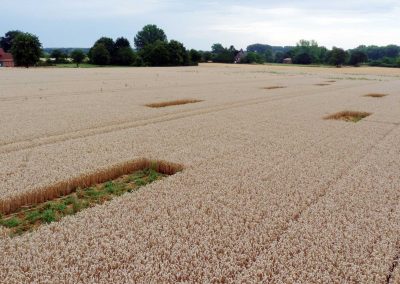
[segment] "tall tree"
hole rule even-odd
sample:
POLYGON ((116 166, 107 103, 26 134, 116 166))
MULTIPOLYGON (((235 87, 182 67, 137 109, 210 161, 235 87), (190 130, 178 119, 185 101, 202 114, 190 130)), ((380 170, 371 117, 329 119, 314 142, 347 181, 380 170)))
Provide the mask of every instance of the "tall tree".
POLYGON ((332 51, 330 53, 330 64, 334 65, 338 67, 339 67, 345 63, 346 61, 347 54, 346 51, 340 48, 333 47, 332 51))
POLYGON ((5 36, 0 38, 0 48, 4 48, 2 49, 6 52, 8 52, 11 50, 13 39, 18 35, 22 33, 21 31, 15 30, 14 31, 10 31, 5 34, 5 36))
POLYGON ((132 49, 128 46, 124 46, 126 47, 121 47, 117 49, 116 49, 115 53, 112 58, 112 63, 118 65, 127 66, 131 65, 135 62, 136 56, 132 49))
POLYGON ((111 54, 111 63, 114 64, 118 65, 127 66, 132 65, 136 58, 135 54, 130 46, 130 44, 129 40, 123 37, 120 37, 115 41, 113 54, 111 54))
POLYGON ((167 38, 165 32, 161 29, 159 28, 155 25, 146 25, 142 30, 138 32, 134 39, 134 43, 137 50, 141 50, 142 49, 147 45, 156 43, 157 41, 166 42, 167 42, 167 38))
POLYGON ((368 61, 368 57, 366 53, 363 51, 359 50, 355 49, 357 50, 352 51, 350 55, 349 63, 350 65, 359 66, 359 64, 364 62, 368 61))
POLYGON ((75 62, 78 68, 80 63, 81 64, 85 58, 86 56, 82 50, 81 49, 77 49, 71 52, 71 56, 74 62, 74 64, 75 62))
POLYGON ((189 60, 188 53, 186 49, 183 44, 175 40, 171 40, 168 44, 169 56, 169 65, 176 66, 188 65, 189 64, 189 60))
POLYGON ((253 44, 248 46, 246 50, 248 51, 246 52, 255 52, 259 54, 264 54, 268 51, 272 52, 272 47, 269 45, 265 44, 261 44, 257 43, 258 44, 253 44))
POLYGON ((215 55, 223 53, 226 49, 224 48, 222 44, 218 43, 214 43, 216 44, 213 44, 211 48, 211 52, 215 55))
POLYGON ((108 50, 104 44, 102 43, 97 43, 91 50, 90 55, 90 59, 92 63, 100 65, 106 65, 110 63, 111 57, 111 56, 108 50))
POLYGON ((282 63, 284 58, 284 53, 280 51, 278 52, 276 52, 275 55, 274 62, 277 63, 282 63))
POLYGON ((325 47, 321 47, 317 45, 319 44, 314 40, 300 40, 292 51, 295 63, 307 64, 316 63, 321 63, 323 60, 327 51, 325 47), (301 62, 295 62, 297 61, 303 61, 301 62), (309 62, 310 63, 305 63, 305 62, 309 62))
POLYGON ((313 59, 311 55, 306 51, 302 51, 304 52, 298 53, 296 54, 293 61, 296 64, 302 64, 307 65, 312 63, 313 61, 313 59))
POLYGON ((398 56, 400 51, 400 47, 395 45, 389 45, 385 47, 384 48, 385 52, 385 56, 389 57, 394 58, 398 56))
POLYGON ((96 41, 94 45, 95 46, 99 44, 103 44, 104 46, 108 51, 110 55, 112 55, 114 51, 114 48, 115 44, 112 38, 104 37, 102 37, 96 41))
POLYGON ((22 66, 28 67, 36 64, 40 60, 41 52, 41 48, 42 46, 37 36, 29 33, 19 33, 12 41, 11 52, 17 65, 22 66))
POLYGON ((260 64, 264 63, 264 59, 260 53, 256 52, 247 52, 247 53, 243 60, 243 63, 250 63, 248 64, 256 63, 260 64))
POLYGON ((191 49, 189 53, 189 56, 191 63, 196 64, 202 60, 202 54, 198 51, 194 49, 191 49))
POLYGON ((236 47, 232 46, 231 45, 229 49, 224 47, 221 44, 217 43, 212 45, 212 59, 214 62, 225 63, 233 63, 238 52, 235 48, 236 47))
POLYGON ((139 54, 144 63, 144 65, 151 66, 165 66, 169 65, 170 60, 169 55, 169 46, 167 42, 163 41, 157 41, 154 43, 145 45, 139 52, 139 54))
POLYGON ((114 49, 118 49, 124 47, 130 47, 130 43, 129 40, 123 37, 119 37, 121 38, 117 38, 117 40, 116 40, 114 45, 114 49))

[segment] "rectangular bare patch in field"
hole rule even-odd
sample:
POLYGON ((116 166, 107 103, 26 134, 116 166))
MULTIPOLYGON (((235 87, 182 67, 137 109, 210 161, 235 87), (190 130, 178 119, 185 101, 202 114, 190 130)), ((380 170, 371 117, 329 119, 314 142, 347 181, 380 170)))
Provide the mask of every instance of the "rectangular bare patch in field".
POLYGON ((50 223, 61 220, 64 216, 73 215, 87 208, 102 204, 126 193, 134 191, 146 185, 182 170, 183 166, 163 161, 151 161, 146 159, 142 159, 114 166, 110 168, 82 176, 22 195, 10 200, 1 202, 1 211, 4 215, 0 215, 0 225, 6 228, 7 233, 11 236, 19 235, 25 232, 30 231, 43 224, 50 223))
POLYGON ((192 99, 183 99, 181 100, 166 101, 164 102, 154 103, 146 104, 145 106, 153 108, 159 108, 171 106, 188 104, 202 102, 202 100, 192 99))
POLYGON ((324 117, 324 119, 329 120, 340 120, 348 122, 357 122, 370 115, 372 114, 367 112, 351 111, 340 111, 342 112, 335 113, 324 117))
POLYGON ((368 97, 379 98, 387 96, 387 94, 375 93, 369 93, 371 94, 367 94, 363 96, 368 97))
POLYGON ((172 163, 164 161, 154 161, 146 159, 140 159, 119 164, 118 164, 106 169, 102 169, 92 173, 84 174, 74 178, 41 188, 27 192, 18 196, 10 198, 6 200, 0 200, 0 213, 5 214, 9 214, 17 211, 22 207, 41 203, 64 196, 76 191, 79 188, 87 188, 97 184, 103 183, 112 180, 139 170, 150 168, 160 173, 167 175, 172 175, 182 170, 183 166, 179 164, 172 163))
POLYGON ((271 90, 275 89, 279 89, 286 88, 286 86, 267 86, 269 87, 264 87, 261 89, 271 90))

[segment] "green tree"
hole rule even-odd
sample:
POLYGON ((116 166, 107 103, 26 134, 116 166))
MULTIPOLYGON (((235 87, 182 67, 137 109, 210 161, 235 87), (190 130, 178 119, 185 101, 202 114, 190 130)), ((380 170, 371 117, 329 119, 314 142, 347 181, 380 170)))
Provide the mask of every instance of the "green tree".
POLYGON ((273 62, 274 60, 273 54, 272 50, 268 49, 264 52, 264 57, 263 61, 268 62, 273 62))
POLYGON ((347 54, 346 51, 340 48, 333 47, 332 51, 330 53, 330 61, 329 59, 330 64, 334 65, 338 67, 339 67, 345 63, 346 61, 347 54))
POLYGON ((169 65, 175 66, 179 66, 188 65, 189 63, 189 58, 188 53, 186 49, 183 44, 175 40, 171 40, 168 44, 169 56, 169 65))
POLYGON ((247 53, 243 61, 243 63, 250 63, 248 64, 256 63, 260 64, 264 63, 264 61, 261 55, 257 52, 247 52, 247 53))
POLYGON ((117 38, 117 40, 116 40, 114 45, 114 49, 117 49, 125 47, 130 47, 130 43, 129 40, 123 37, 119 37, 121 38, 117 38))
POLYGON ((212 60, 212 53, 210 51, 207 51, 203 52, 202 56, 202 60, 203 62, 207 62, 211 60, 212 60))
POLYGON ((248 51, 246 52, 255 52, 260 54, 264 54, 268 52, 269 50, 272 54, 272 47, 270 45, 262 44, 251 44, 253 45, 249 45, 246 50, 248 51))
POLYGON ((68 56, 68 55, 64 53, 61 49, 55 49, 51 52, 50 57, 55 59, 55 63, 65 63, 68 56))
POLYGON ((121 65, 126 66, 132 65, 136 58, 135 54, 131 48, 129 40, 123 37, 119 37, 115 42, 113 47, 113 51, 114 52, 110 53, 111 57, 111 64, 121 65))
POLYGON ((19 33, 12 41, 11 53, 12 53, 15 61, 18 66, 23 66, 28 67, 36 64, 40 60, 41 52, 41 48, 42 46, 37 36, 29 33, 19 33))
POLYGON ((284 55, 284 53, 280 51, 275 53, 274 62, 277 63, 282 63, 284 58, 285 58, 284 55))
POLYGON ((189 53, 189 57, 191 62, 194 64, 195 64, 199 63, 202 59, 202 54, 198 51, 194 49, 191 49, 189 53))
POLYGON ((400 49, 400 47, 395 45, 389 45, 385 47, 384 46, 385 55, 386 57, 395 58, 399 55, 400 49))
POLYGON ((96 41, 94 45, 95 46, 99 44, 103 44, 111 56, 113 54, 114 50, 115 43, 114 43, 113 39, 106 37, 102 37, 96 41))
POLYGON ((288 57, 293 57, 294 64, 295 63, 302 64, 321 63, 323 62, 327 52, 327 49, 324 47, 320 47, 316 41, 312 40, 308 41, 303 39, 304 40, 300 40, 297 44, 296 47, 291 50, 292 54, 293 55, 288 57), (305 63, 305 62, 309 62, 310 63, 305 63), (298 62, 301 61, 302 63, 298 62))
POLYGON ((226 49, 221 45, 223 44, 218 43, 214 43, 216 44, 213 44, 211 48, 211 52, 215 55, 221 54, 222 53, 226 51, 226 49))
POLYGON ((313 61, 313 59, 311 55, 306 51, 296 54, 293 60, 294 63, 297 64, 301 64, 308 65, 312 63, 313 61))
POLYGON ((75 50, 71 52, 71 56, 74 62, 74 64, 75 62, 78 68, 80 63, 81 64, 85 58, 86 56, 82 50, 78 49, 75 50))
POLYGON ((0 38, 0 48, 4 48, 2 49, 6 52, 8 52, 11 50, 13 39, 18 35, 22 33, 21 31, 15 30, 14 31, 10 31, 5 34, 5 36, 0 38))
POLYGON ((363 63, 368 61, 368 57, 366 53, 363 51, 359 50, 355 50, 351 52, 349 62, 350 65, 359 66, 360 63, 363 63))
POLYGON ((229 49, 224 47, 221 44, 217 43, 212 45, 212 59, 214 62, 225 63, 233 63, 235 59, 235 57, 238 52, 234 47, 235 46, 231 46, 229 49))
POLYGON ((112 63, 112 58, 114 54, 115 50, 115 44, 113 39, 106 37, 102 37, 96 41, 91 49, 89 50, 88 55, 90 62, 95 64, 102 65, 107 65, 111 63, 112 63), (104 51, 105 48, 107 52, 104 51))
POLYGON ((106 65, 110 63, 111 56, 108 50, 104 44, 102 43, 97 43, 91 50, 90 55, 90 59, 92 63, 99 65, 106 65))
MULTIPOLYGON (((167 38, 165 32, 161 29, 159 28, 155 25, 146 25, 142 30, 138 32, 134 39, 134 43, 137 50, 140 50, 146 47, 147 45, 154 44, 158 41, 164 42, 166 43, 167 42, 167 38)), ((157 46, 160 47, 160 43, 158 43, 157 46)))
POLYGON ((130 46, 124 46, 126 47, 121 47, 116 50, 114 55, 113 58, 113 64, 125 66, 129 66, 133 64, 134 63, 136 59, 136 55, 135 54, 130 46))
POLYGON ((169 47, 167 42, 163 41, 157 41, 154 43, 145 45, 139 52, 139 54, 145 66, 165 66, 169 65, 170 60, 169 59, 169 47))

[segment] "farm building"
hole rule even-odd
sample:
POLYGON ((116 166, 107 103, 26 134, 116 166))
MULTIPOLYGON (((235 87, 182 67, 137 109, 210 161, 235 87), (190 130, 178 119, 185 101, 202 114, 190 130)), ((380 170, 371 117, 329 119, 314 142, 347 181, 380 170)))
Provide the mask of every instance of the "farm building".
POLYGON ((293 63, 291 58, 285 58, 283 61, 284 64, 292 64, 293 63))
POLYGON ((5 52, 1 47, 0 49, 0 67, 14 67, 14 62, 12 54, 10 53, 5 52))
POLYGON ((291 58, 285 58, 284 60, 283 58, 283 63, 286 64, 292 64, 293 63, 291 58))

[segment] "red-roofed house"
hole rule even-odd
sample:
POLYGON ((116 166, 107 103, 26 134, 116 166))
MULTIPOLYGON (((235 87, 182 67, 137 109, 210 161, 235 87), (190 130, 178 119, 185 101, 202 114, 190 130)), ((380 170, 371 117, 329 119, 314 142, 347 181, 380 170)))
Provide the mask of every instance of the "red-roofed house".
POLYGON ((0 49, 0 67, 14 67, 14 62, 13 57, 11 53, 6 53, 1 47, 0 49))

